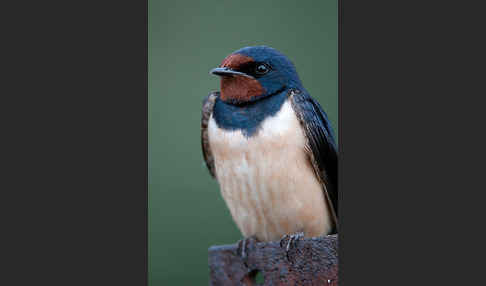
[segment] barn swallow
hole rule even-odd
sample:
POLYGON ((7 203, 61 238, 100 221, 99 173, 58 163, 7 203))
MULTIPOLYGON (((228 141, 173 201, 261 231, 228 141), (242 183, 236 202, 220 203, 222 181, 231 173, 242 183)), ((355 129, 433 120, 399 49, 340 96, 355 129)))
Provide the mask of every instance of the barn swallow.
POLYGON ((293 238, 321 236, 337 232, 338 227, 337 150, 332 129, 326 114, 317 101, 312 98, 303 86, 294 66, 288 58, 275 49, 264 46, 241 48, 225 58, 219 66, 211 70, 211 74, 220 76, 220 92, 211 92, 203 101, 201 132, 203 156, 210 173, 218 181, 221 192, 234 221, 245 238, 252 237, 259 241, 272 241, 291 236, 290 243, 293 238))

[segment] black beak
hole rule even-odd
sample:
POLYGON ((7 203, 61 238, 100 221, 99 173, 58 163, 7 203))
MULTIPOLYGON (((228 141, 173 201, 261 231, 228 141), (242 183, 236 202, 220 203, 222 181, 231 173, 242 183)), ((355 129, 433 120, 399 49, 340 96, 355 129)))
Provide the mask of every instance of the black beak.
POLYGON ((223 67, 225 68, 217 67, 219 68, 215 68, 210 71, 210 74, 212 74, 220 76, 237 76, 237 75, 246 77, 253 78, 253 77, 244 73, 233 70, 229 68, 223 67))

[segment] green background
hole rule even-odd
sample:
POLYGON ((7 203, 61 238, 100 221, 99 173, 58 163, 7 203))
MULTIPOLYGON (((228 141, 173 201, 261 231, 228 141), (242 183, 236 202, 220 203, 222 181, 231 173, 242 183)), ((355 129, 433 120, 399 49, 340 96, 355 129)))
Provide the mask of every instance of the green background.
POLYGON ((326 1, 172 1, 149 0, 148 44, 149 133, 149 285, 208 285, 207 251, 209 246, 235 243, 241 236, 233 222, 219 192, 217 182, 210 177, 202 157, 200 142, 200 121, 202 100, 210 91, 219 90, 219 78, 208 74, 210 69, 217 66, 231 52, 245 46, 264 45, 273 47, 287 55, 294 63, 305 87, 321 104, 327 113, 337 135, 338 108, 337 103, 337 0, 326 1))

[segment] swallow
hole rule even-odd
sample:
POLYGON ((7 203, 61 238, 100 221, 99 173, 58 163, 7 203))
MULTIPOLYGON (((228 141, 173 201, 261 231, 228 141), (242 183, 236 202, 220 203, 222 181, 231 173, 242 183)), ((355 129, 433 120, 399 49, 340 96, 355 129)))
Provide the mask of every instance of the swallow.
POLYGON ((326 114, 318 102, 309 95, 302 83, 292 62, 281 52, 266 46, 240 48, 226 57, 218 67, 209 72, 220 77, 220 92, 211 92, 203 101, 201 128, 201 137, 203 156, 210 174, 218 181, 221 193, 234 221, 245 238, 253 238, 259 241, 274 241, 290 236, 289 244, 293 238, 322 236, 335 233, 338 229, 338 203, 337 170, 338 152, 331 126, 326 114))

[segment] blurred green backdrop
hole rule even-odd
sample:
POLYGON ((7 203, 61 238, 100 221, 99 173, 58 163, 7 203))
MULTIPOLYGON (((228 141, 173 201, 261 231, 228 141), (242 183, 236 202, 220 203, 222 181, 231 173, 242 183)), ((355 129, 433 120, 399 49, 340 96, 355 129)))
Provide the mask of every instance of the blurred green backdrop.
POLYGON ((207 249, 212 245, 234 243, 242 237, 234 224, 219 192, 217 182, 210 177, 202 157, 200 142, 200 121, 202 100, 211 90, 219 90, 219 78, 208 74, 210 69, 217 66, 231 52, 244 46, 265 45, 273 47, 287 55, 294 63, 305 87, 321 104, 329 116, 337 136, 338 107, 337 102, 337 11, 337 0, 325 1, 229 1, 218 0, 198 1, 175 1, 149 0, 148 46, 149 132, 149 285, 208 285, 207 249))

